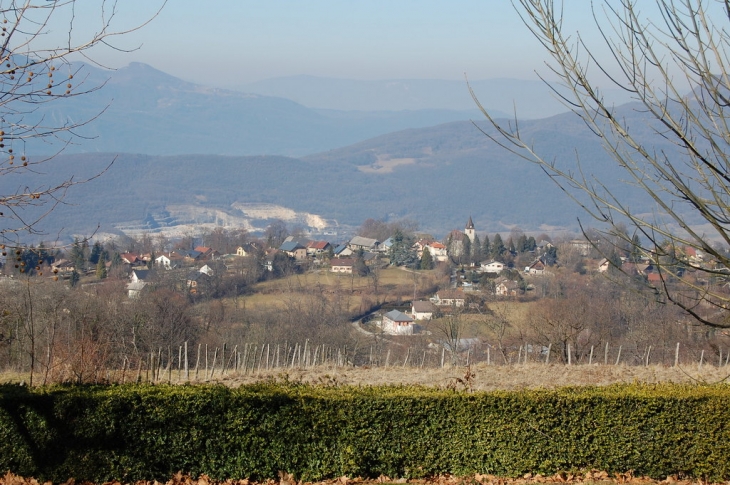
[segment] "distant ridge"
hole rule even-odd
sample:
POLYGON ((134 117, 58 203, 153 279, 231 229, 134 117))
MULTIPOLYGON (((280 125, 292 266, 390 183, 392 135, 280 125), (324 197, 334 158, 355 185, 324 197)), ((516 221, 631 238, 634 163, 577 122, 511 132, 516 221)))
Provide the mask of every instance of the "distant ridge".
MULTIPOLYGON (((567 108, 556 99, 551 89, 541 81, 503 78, 475 80, 450 80, 424 79, 359 80, 307 76, 294 76, 268 79, 237 87, 241 90, 265 95, 289 98, 305 106, 315 108, 345 110, 420 110, 424 109, 475 110, 476 106, 469 92, 470 85, 482 104, 493 112, 496 117, 517 115, 521 119, 539 119, 566 112, 567 108)), ((631 100, 625 93, 619 90, 605 89, 605 97, 618 105, 631 100)))

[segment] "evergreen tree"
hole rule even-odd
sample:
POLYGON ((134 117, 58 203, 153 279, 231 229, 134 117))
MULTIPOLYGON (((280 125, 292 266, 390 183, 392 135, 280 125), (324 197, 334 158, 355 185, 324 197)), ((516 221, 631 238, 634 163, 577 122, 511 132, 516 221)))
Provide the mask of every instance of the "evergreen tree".
POLYGON ((463 265, 465 263, 467 264, 471 263, 471 240, 468 236, 464 235, 462 242, 462 251, 460 257, 460 261, 463 265))
POLYGON ((71 274, 70 278, 69 283, 71 287, 75 287, 79 280, 80 280, 80 276, 79 272, 75 269, 74 269, 71 274))
POLYGON ((433 269, 433 260, 432 256, 430 252, 431 251, 424 247, 422 254, 420 262, 420 270, 428 270, 433 269))
POLYGON ((493 241, 491 245, 491 250, 490 254, 493 259, 497 261, 501 261, 503 257, 503 254, 506 250, 500 234, 498 232, 494 237, 493 241))
POLYGON ((32 245, 30 248, 24 249, 21 253, 21 259, 22 263, 20 270, 24 273, 29 274, 33 274, 37 267, 39 263, 39 257, 38 252, 32 245))
POLYGON ((84 250, 81 241, 76 237, 71 247, 69 258, 72 263, 76 271, 83 271, 85 267, 85 263, 86 259, 84 256, 84 250))
POLYGON ((39 264, 49 263, 49 265, 52 261, 52 257, 45 247, 45 246, 42 241, 37 248, 37 252, 39 260, 39 264))
POLYGON ((96 275, 98 279, 105 279, 107 276, 106 261, 103 252, 99 255, 96 267, 96 275))
POLYGON ((390 262, 392 265, 399 266, 415 267, 418 260, 416 252, 412 247, 412 240, 404 234, 399 228, 393 236, 393 244, 390 249, 390 262))
POLYGON ((515 245, 515 250, 519 253, 523 253, 528 251, 527 246, 527 238, 524 234, 520 234, 515 245))
POLYGON ((472 250, 471 259, 474 264, 479 264, 482 259, 482 247, 481 242, 479 237, 476 233, 472 246, 472 250))
POLYGON ((557 261, 557 249, 555 246, 551 246, 546 249, 543 257, 544 263, 549 266, 554 266, 557 261))
POLYGON ((369 267, 365 264, 364 256, 365 252, 363 248, 357 250, 353 268, 356 274, 360 276, 367 276, 369 273, 369 267))
POLYGON ((482 256, 485 258, 490 257, 491 253, 491 249, 490 242, 488 235, 484 235, 484 240, 482 244, 482 256))
POLYGON ((634 234, 631 244, 629 256, 629 260, 634 263, 640 261, 642 256, 641 251, 641 242, 638 234, 634 234))
POLYGON ((103 252, 103 248, 102 244, 98 241, 96 241, 93 246, 91 250, 91 253, 89 259, 89 263, 95 265, 98 263, 100 256, 103 252))
POLYGON ((512 237, 510 237, 507 242, 507 250, 511 255, 515 255, 516 253, 516 249, 515 244, 512 237))
POLYGON ((536 250, 537 246, 536 239, 532 236, 531 236, 526 240, 525 250, 531 252, 536 250))
POLYGON ((111 268, 115 268, 122 265, 124 263, 123 262, 119 253, 115 252, 112 257, 111 262, 111 268))

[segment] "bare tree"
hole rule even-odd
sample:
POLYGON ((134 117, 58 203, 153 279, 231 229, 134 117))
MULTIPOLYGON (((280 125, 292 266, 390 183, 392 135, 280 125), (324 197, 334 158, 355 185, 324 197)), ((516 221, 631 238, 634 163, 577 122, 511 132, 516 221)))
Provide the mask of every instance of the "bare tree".
POLYGON ((656 0, 657 15, 650 19, 643 15, 636 0, 603 1, 594 10, 595 27, 609 52, 601 57, 598 46, 590 45, 580 33, 566 32, 563 4, 552 0, 514 0, 523 22, 550 55, 549 68, 562 84, 553 91, 601 140, 604 148, 623 173, 629 185, 649 197, 657 209, 632 208, 608 180, 600 180, 582 170, 579 150, 574 164, 546 157, 521 130, 518 122, 498 122, 481 108, 497 132, 482 130, 492 140, 525 160, 535 163, 605 228, 605 233, 635 247, 652 260, 661 278, 649 285, 660 300, 673 303, 707 326, 729 328, 730 295, 703 283, 710 278, 730 273, 730 255, 714 243, 730 244, 730 128, 726 111, 730 105, 730 59, 728 55, 730 0, 656 0), (598 86, 604 80, 633 95, 634 112, 608 104, 598 86), (689 253, 701 252, 715 264, 703 264, 689 253), (617 230, 623 222, 629 231, 617 230), (646 129, 636 129, 641 120, 646 129), (685 269, 695 276, 685 278, 685 269))
MULTIPOLYGON (((42 106, 59 100, 83 95, 99 89, 101 85, 88 85, 78 64, 70 64, 74 59, 84 59, 92 62, 95 50, 101 48, 122 49, 114 44, 114 39, 138 29, 148 23, 150 19, 130 27, 121 26, 118 17, 120 2, 107 0, 79 5, 77 0, 0 0, 0 177, 39 174, 43 164, 52 159, 54 155, 36 158, 32 156, 40 145, 57 153, 78 138, 77 130, 94 119, 70 120, 65 117, 44 117, 39 113, 42 106), (96 15, 97 25, 81 26, 77 14, 82 8, 86 19, 88 14, 96 15)), ((38 223, 62 201, 68 189, 87 180, 71 178, 49 184, 27 185, 27 181, 10 193, 0 194, 0 243, 15 246, 21 233, 39 234, 38 223), (30 207, 43 207, 27 212, 30 207)), ((160 9, 166 0, 160 0, 160 9)))

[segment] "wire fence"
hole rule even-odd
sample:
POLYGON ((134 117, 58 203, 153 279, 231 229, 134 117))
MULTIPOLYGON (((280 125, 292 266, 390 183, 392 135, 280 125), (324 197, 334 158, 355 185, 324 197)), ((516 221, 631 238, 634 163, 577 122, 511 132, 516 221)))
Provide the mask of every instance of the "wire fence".
POLYGON ((503 348, 484 342, 449 345, 413 346, 373 345, 352 347, 310 343, 306 339, 304 343, 249 343, 214 347, 204 344, 190 345, 186 342, 175 350, 170 347, 135 358, 122 357, 121 372, 114 372, 114 380, 124 382, 201 382, 217 380, 226 375, 254 376, 264 374, 270 375, 271 371, 302 370, 318 368, 331 369, 345 367, 431 369, 452 366, 514 366, 538 364, 576 366, 645 366, 656 365, 672 367, 697 365, 698 370, 705 366, 728 367, 730 363, 730 350, 716 349, 712 352, 679 344, 643 347, 605 344, 576 349, 567 344, 558 349, 552 343, 546 346, 528 344, 503 348))

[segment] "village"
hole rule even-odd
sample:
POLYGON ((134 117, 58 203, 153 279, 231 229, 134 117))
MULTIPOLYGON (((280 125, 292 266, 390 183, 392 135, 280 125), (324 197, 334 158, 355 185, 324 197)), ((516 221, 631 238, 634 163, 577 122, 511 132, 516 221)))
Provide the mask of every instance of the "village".
MULTIPOLYGON (((489 305, 499 301, 532 302, 555 297, 556 291, 565 294, 564 285, 584 281, 598 288, 594 278, 607 275, 649 288, 680 278, 692 278, 692 268, 712 266, 699 251, 689 247, 675 252, 678 271, 674 275, 661 274, 653 268, 652 255, 638 253, 634 248, 597 236, 592 240, 567 237, 554 240, 544 234, 536 238, 513 230, 505 242, 500 234, 478 234, 470 216, 463 230, 454 230, 441 240, 398 226, 379 223, 378 231, 373 231, 373 221, 363 225, 362 233, 340 243, 289 235, 281 223, 272 225, 276 230, 261 238, 222 229, 199 240, 207 245, 195 244, 195 238, 177 242, 149 237, 127 241, 127 250, 119 251, 120 245, 77 241, 64 252, 38 248, 15 249, 15 258, 7 257, 2 282, 17 285, 19 278, 46 279, 84 288, 95 287, 107 281, 121 284, 128 299, 136 301, 163 289, 193 305, 243 298, 260 291, 256 285, 268 281, 285 280, 291 276, 332 274, 341 283, 351 279, 352 293, 368 294, 367 298, 361 296, 359 306, 342 308, 340 318, 353 319, 367 315, 376 325, 377 332, 389 335, 410 336, 428 333, 426 322, 456 313, 467 314, 493 311, 489 305), (429 284, 403 290, 403 284, 378 287, 379 274, 392 269, 418 277, 428 277, 429 284), (354 280, 368 283, 367 289, 355 290, 354 280), (382 240, 372 237, 373 232, 390 235, 382 240)), ((694 280, 695 284, 710 286, 716 291, 726 291, 724 276, 720 273, 714 282, 694 280)))

